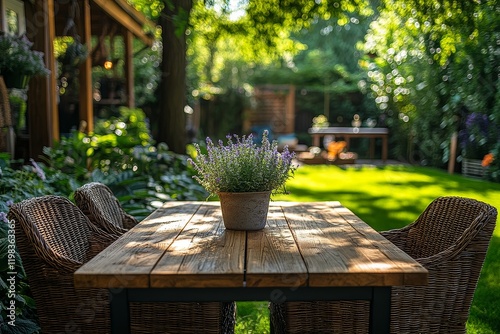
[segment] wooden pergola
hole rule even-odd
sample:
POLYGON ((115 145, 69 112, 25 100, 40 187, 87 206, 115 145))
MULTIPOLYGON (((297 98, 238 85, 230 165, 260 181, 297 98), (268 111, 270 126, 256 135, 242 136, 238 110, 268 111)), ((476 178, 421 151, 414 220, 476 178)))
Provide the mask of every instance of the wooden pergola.
MULTIPOLYGON (((29 39, 34 42, 33 49, 44 52, 46 65, 51 71, 50 76, 31 78, 28 94, 28 118, 29 138, 26 139, 28 151, 24 154, 36 159, 41 155, 44 146, 51 146, 54 140, 59 140, 59 126, 58 99, 56 83, 56 60, 54 54, 53 42, 56 37, 67 35, 68 21, 68 13, 74 13, 74 28, 80 38, 81 43, 91 48, 92 36, 101 36, 105 25, 111 27, 114 34, 123 36, 125 47, 125 56, 126 106, 131 107, 135 106, 134 95, 133 45, 133 38, 139 38, 146 46, 152 46, 154 40, 152 33, 147 33, 154 30, 155 24, 133 8, 124 0, 39 0, 35 1, 25 1, 26 27, 26 33, 29 39)), ((79 120, 86 122, 86 131, 93 132, 93 112, 92 61, 90 55, 81 66, 79 70, 79 120)))

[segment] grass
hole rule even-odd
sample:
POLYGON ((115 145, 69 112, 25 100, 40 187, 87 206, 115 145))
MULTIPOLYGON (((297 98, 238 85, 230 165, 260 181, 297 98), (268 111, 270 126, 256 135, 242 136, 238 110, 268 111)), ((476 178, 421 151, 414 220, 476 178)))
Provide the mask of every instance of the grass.
MULTIPOLYGON (((274 196, 272 200, 303 201, 316 201, 337 200, 378 231, 401 227, 413 222, 434 198, 441 196, 453 195, 473 198, 491 204, 500 211, 500 184, 467 178, 457 175, 450 175, 446 171, 430 168, 406 166, 393 166, 382 168, 350 168, 342 169, 336 166, 322 165, 300 166, 294 178, 286 184, 291 194, 274 196)), ((474 298, 467 327, 468 334, 487 334, 500 333, 500 274, 500 222, 495 229, 474 298)), ((269 325, 267 303, 238 303, 238 321, 236 334, 251 333, 269 333, 269 325)))

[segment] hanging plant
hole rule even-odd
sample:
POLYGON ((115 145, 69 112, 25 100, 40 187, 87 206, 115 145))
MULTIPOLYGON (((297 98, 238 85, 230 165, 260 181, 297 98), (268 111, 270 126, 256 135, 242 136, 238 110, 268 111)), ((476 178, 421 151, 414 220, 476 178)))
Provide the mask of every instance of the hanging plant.
POLYGON ((64 67, 70 66, 76 68, 83 63, 86 59, 88 55, 88 50, 86 46, 82 44, 77 40, 72 41, 74 42, 69 43, 65 52, 58 57, 58 60, 62 65, 64 67))

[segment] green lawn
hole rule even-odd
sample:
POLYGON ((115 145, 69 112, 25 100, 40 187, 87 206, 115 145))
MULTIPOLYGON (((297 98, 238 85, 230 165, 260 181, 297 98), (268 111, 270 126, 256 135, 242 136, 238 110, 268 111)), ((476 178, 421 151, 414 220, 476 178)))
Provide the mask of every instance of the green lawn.
MULTIPOLYGON (((337 200, 374 228, 380 231, 404 226, 412 222, 427 206, 436 197, 453 195, 473 198, 494 205, 500 212, 500 184, 467 178, 457 175, 451 175, 441 170, 421 167, 395 166, 380 168, 350 168, 342 169, 336 166, 318 165, 300 166, 294 178, 287 183, 290 194, 274 196, 272 200, 305 201, 314 201, 337 200)), ((500 333, 500 240, 500 224, 497 224, 485 262, 475 295, 467 328, 469 333, 487 334, 500 333)), ((238 316, 237 333, 267 333, 269 324, 266 303, 238 303, 238 316)))

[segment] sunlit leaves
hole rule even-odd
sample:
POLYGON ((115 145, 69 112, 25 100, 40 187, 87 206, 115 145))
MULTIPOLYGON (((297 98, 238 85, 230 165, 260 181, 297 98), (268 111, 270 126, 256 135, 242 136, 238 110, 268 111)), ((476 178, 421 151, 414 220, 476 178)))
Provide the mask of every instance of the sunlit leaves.
POLYGON ((169 1, 155 0, 132 0, 134 7, 139 11, 145 14, 149 17, 153 19, 157 19, 160 15, 166 3, 166 5, 172 6, 172 1, 168 0, 169 1))
MULTIPOLYGON (((447 161, 447 142, 452 132, 460 126, 460 117, 464 118, 472 111, 486 113, 491 112, 498 79, 498 67, 500 54, 497 41, 499 28, 498 11, 494 1, 479 2, 455 0, 436 2, 424 0, 402 0, 398 1, 386 0, 377 21, 373 22, 366 38, 365 51, 373 57, 360 63, 368 70, 372 93, 382 113, 393 119, 390 123, 394 126, 402 126, 407 118, 415 136, 415 144, 420 150, 420 158, 428 163, 437 164, 447 161)), ((489 134, 485 141, 498 142, 498 134, 489 134)), ((403 136, 398 135, 398 143, 406 140, 403 136)))
POLYGON ((337 17, 340 25, 347 24, 349 17, 349 13, 358 12, 362 15, 367 15, 371 14, 371 10, 368 5, 368 1, 363 0, 349 1, 344 0, 332 1, 289 0, 282 1, 276 0, 271 0, 267 1, 249 1, 247 12, 250 19, 254 25, 256 30, 263 36, 269 35, 272 31, 271 27, 265 22, 274 22, 282 26, 286 26, 297 31, 310 25, 314 20, 325 19, 329 19, 332 17, 337 17))

